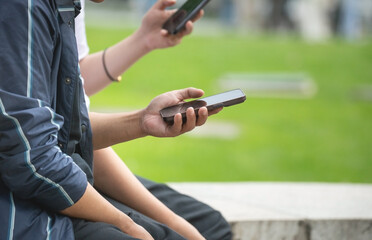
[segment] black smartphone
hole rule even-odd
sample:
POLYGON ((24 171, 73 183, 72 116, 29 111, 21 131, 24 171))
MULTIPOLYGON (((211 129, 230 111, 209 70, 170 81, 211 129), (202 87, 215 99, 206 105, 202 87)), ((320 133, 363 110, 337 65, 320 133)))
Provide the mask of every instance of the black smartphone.
POLYGON ((163 25, 163 29, 165 29, 171 34, 176 34, 185 28, 186 23, 190 20, 194 18, 198 13, 210 0, 188 0, 166 21, 163 25))
POLYGON ((245 101, 246 97, 244 93, 241 89, 235 89, 229 91, 210 96, 195 100, 168 107, 161 110, 160 114, 164 121, 172 125, 174 121, 174 117, 177 113, 181 113, 183 122, 186 122, 186 111, 189 107, 193 107, 197 116, 198 110, 202 107, 207 107, 208 111, 216 109, 220 107, 226 107, 241 103, 245 101))

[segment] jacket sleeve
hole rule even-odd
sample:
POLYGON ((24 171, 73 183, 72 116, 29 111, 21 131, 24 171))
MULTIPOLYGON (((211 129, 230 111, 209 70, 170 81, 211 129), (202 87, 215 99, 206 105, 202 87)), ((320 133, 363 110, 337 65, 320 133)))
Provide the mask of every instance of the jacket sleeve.
POLYGON ((50 210, 57 211, 62 210, 72 205, 81 198, 87 186, 86 174, 77 166, 71 158, 62 152, 57 145, 57 135, 63 124, 63 118, 54 112, 51 106, 51 99, 55 94, 52 88, 52 64, 55 60, 53 57, 55 45, 58 40, 58 22, 55 7, 49 4, 54 1, 0 0, 0 111, 0 174, 1 180, 17 197, 33 201, 50 210))

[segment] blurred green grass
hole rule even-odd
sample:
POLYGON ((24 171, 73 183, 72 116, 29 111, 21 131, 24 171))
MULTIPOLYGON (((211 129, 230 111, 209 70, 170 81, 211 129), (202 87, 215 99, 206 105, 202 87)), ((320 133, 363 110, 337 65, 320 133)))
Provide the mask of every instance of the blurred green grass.
MULTIPOLYGON (((206 138, 193 138, 187 135, 169 139, 160 139, 149 137, 117 145, 113 147, 136 174, 158 181, 308 181, 372 183, 372 102, 358 101, 353 98, 352 91, 360 84, 372 84, 372 42, 352 44, 335 39, 326 43, 310 44, 295 37, 249 36, 230 35, 209 36, 195 35, 186 38, 181 45, 171 49, 158 50, 146 56, 123 75, 123 81, 119 84, 113 84, 104 91, 91 98, 92 109, 132 108, 144 108, 152 98, 166 91, 192 86, 201 88, 209 95, 220 92, 216 79, 229 72, 244 73, 261 73, 304 72, 310 75, 318 85, 318 93, 313 99, 292 99, 248 98, 246 102, 238 107, 228 108, 210 119, 216 121, 227 121, 238 124, 241 128, 241 133, 237 139, 229 140, 206 138)), ((131 30, 107 29, 88 27, 87 32, 91 52, 101 50, 115 43, 131 33, 131 30)))

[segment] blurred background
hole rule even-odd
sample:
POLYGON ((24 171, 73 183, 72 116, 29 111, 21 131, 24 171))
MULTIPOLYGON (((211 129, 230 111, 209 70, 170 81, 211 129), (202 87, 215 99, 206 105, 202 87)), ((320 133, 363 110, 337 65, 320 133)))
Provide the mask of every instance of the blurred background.
MULTIPOLYGON (((117 145, 115 149, 134 173, 160 182, 193 181, 286 181, 351 182, 372 183, 372 0, 212 0, 205 9, 205 16, 195 24, 194 33, 183 40, 182 44, 174 48, 154 51, 142 59, 123 75, 123 82, 111 86, 91 98, 93 111, 113 112, 143 108, 157 95, 167 91, 191 86, 203 89, 207 96, 240 87, 247 95, 246 102, 237 106, 226 108, 219 114, 211 117, 206 125, 180 137, 168 139, 160 139, 149 137, 117 145)), ((142 16, 154 2, 153 0, 108 0, 100 4, 86 3, 87 36, 91 52, 99 51, 114 44, 134 32, 141 22, 142 16)), ((177 8, 185 1, 178 1, 177 8)))

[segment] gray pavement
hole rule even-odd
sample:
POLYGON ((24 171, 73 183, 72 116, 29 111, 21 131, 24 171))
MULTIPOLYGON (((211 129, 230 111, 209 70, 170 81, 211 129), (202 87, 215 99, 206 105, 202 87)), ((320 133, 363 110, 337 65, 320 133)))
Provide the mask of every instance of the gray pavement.
POLYGON ((186 133, 186 135, 191 137, 198 138, 208 138, 229 140, 233 140, 239 137, 239 136, 241 132, 240 126, 237 124, 232 122, 224 121, 208 120, 206 124, 201 127, 197 128, 190 132, 186 133))
POLYGON ((220 77, 219 84, 222 89, 228 89, 241 88, 245 93, 249 97, 282 98, 311 98, 315 96, 317 92, 317 85, 311 77, 305 73, 228 73, 220 77))
POLYGON ((273 240, 280 239, 313 240, 330 239, 345 240, 349 239, 356 240, 372 240, 372 185, 364 184, 337 184, 315 183, 273 183, 241 182, 239 183, 169 183, 172 187, 182 192, 195 197, 200 200, 209 204, 220 211, 232 225, 235 234, 234 240, 256 239, 261 240, 268 239, 273 240))

